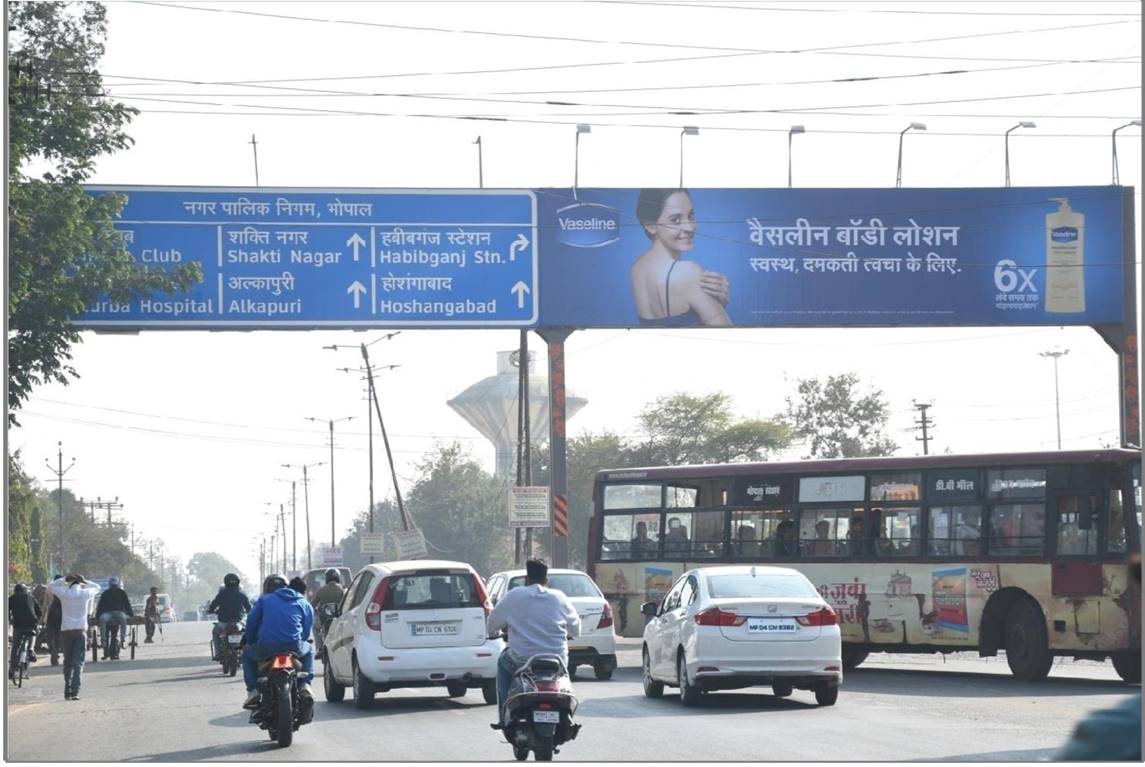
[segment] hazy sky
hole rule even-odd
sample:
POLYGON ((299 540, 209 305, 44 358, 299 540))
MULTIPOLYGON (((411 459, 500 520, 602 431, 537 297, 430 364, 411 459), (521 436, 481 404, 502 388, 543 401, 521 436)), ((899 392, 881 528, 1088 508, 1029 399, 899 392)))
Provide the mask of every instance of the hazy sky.
MULTIPOLYGON (((1140 5, 1134 2, 797 3, 775 1, 760 4, 574 3, 273 3, 181 6, 159 3, 111 3, 104 73, 112 94, 143 110, 130 129, 135 147, 101 161, 94 183, 249 187, 254 181, 250 136, 256 133, 262 186, 455 188, 477 186, 476 136, 483 137, 485 186, 523 188, 572 185, 574 124, 595 126, 581 141, 580 184, 607 187, 671 186, 678 182, 680 125, 702 126, 686 143, 685 184, 691 187, 785 187, 788 126, 807 126, 793 143, 796 187, 892 187, 899 131, 913 120, 930 128, 905 137, 904 187, 998 186, 1003 182, 1003 133, 1021 119, 1038 123, 1010 135, 1013 185, 1108 185, 1111 129, 1141 116, 1140 5), (699 107, 735 110, 819 110, 813 113, 664 114, 699 107), (407 116, 512 116, 507 122, 407 116), (545 105, 547 99, 595 106, 545 105)), ((8 438, 33 474, 46 481, 62 440, 70 489, 85 497, 118 497, 142 536, 162 536, 180 558, 214 548, 257 575, 257 539, 272 527, 264 513, 289 500, 291 472, 279 464, 327 461, 326 428, 304 418, 357 416, 336 426, 337 532, 367 505, 365 406, 357 378, 335 369, 358 364, 357 352, 322 350, 325 345, 375 339, 381 332, 150 332, 133 335, 86 334, 74 357, 80 381, 38 388, 8 438)), ((1116 356, 1092 329, 1017 328, 581 331, 567 342, 567 383, 590 403, 570 424, 571 434, 608 428, 631 434, 641 405, 665 393, 727 391, 743 416, 773 416, 800 377, 856 371, 892 403, 891 433, 904 455, 919 453, 911 400, 933 401, 933 451, 1038 450, 1055 446, 1053 363, 1037 354, 1059 346, 1070 350, 1060 361, 1062 447, 1095 447, 1118 440, 1116 356)), ((408 487, 420 456, 436 441, 462 440, 492 470, 493 449, 444 404, 449 398, 495 370, 495 352, 517 344, 517 331, 406 331, 373 347, 376 363, 402 366, 380 375, 379 385, 400 479, 408 487)), ((325 465, 312 472, 311 531, 317 541, 330 536, 330 473, 325 465)), ((1140 128, 1119 132, 1121 184, 1140 187, 1140 128)), ((379 444, 377 497, 390 495, 379 444)))

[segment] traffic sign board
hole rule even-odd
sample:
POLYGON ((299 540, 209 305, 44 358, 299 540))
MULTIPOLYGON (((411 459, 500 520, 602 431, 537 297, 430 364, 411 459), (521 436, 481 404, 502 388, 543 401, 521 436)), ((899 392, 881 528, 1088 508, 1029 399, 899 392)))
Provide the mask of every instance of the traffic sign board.
POLYGON ((342 547, 330 546, 324 546, 322 550, 322 558, 324 566, 339 565, 343 564, 343 551, 342 547))
POLYGON ((524 527, 549 527, 550 488, 546 486, 511 487, 509 516, 511 528, 524 527))
POLYGON ((383 544, 384 542, 383 533, 379 532, 363 532, 360 534, 361 554, 366 555, 380 555, 384 553, 383 544))
POLYGON ((398 550, 398 556, 400 560, 423 559, 429 557, 424 536, 418 528, 408 530, 394 533, 393 537, 398 550))
POLYGON ((117 226, 135 260, 153 267, 172 267, 196 261, 202 267, 204 281, 185 293, 131 299, 121 303, 103 299, 88 306, 75 323, 83 327, 136 328, 187 327, 230 328, 316 327, 483 327, 536 325, 539 316, 536 202, 533 191, 331 190, 88 186, 90 194, 116 192, 128 198, 117 226))

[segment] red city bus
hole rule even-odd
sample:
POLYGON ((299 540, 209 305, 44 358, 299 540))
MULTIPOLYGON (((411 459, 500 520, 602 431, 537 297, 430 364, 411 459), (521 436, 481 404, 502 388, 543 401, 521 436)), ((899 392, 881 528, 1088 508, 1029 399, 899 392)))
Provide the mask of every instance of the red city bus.
POLYGON ((729 562, 785 565, 803 571, 838 612, 844 641, 844 666, 853 669, 872 652, 945 652, 975 650, 985 657, 1004 649, 1012 674, 1027 681, 1046 677, 1055 656, 1111 661, 1125 681, 1141 681, 1141 624, 1139 588, 1129 575, 1128 558, 1140 550, 1140 450, 1112 450, 852 459, 605 470, 595 476, 593 521, 589 533, 590 573, 616 608, 618 631, 625 636, 642 635, 641 602, 658 600, 681 573, 693 567, 729 562))

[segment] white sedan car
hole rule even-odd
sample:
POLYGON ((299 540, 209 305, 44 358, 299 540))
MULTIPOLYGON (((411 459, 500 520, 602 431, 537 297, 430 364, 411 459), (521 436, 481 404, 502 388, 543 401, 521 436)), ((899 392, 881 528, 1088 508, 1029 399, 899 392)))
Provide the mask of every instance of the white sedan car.
MULTIPOLYGON (((611 606, 593 580, 584 572, 568 569, 548 569, 548 587, 565 594, 578 612, 582 624, 580 636, 569 644, 569 671, 571 676, 579 665, 591 665, 598 680, 610 679, 617 665, 613 614, 611 606)), ((524 585, 526 571, 522 569, 497 573, 489 578, 488 587, 491 600, 494 605, 512 588, 524 585)))
POLYGON ((836 614, 806 577, 791 568, 758 566, 718 566, 693 569, 683 573, 660 603, 643 603, 642 612, 651 618, 643 633, 643 690, 648 697, 661 697, 665 685, 677 687, 683 705, 697 705, 703 692, 770 684, 776 697, 788 697, 795 688, 813 690, 819 705, 834 705, 842 679, 841 637, 836 614))
POLYGON ((486 704, 496 703, 496 667, 503 645, 500 639, 486 639, 486 620, 490 607, 485 588, 476 571, 466 563, 431 560, 414 560, 366 565, 351 582, 325 637, 323 650, 325 698, 332 702, 342 701, 347 686, 352 687, 356 707, 369 708, 376 693, 402 687, 444 686, 451 697, 464 696, 469 688, 481 688, 486 704))

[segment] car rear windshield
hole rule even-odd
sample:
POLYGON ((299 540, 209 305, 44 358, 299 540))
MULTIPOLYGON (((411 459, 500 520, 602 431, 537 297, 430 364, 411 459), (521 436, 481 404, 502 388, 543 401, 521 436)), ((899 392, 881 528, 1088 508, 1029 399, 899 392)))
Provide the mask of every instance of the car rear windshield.
POLYGON ((419 571, 414 573, 398 574, 389 577, 388 589, 382 609, 386 610, 484 607, 475 592, 473 575, 465 572, 431 571, 419 571))
POLYGON ((817 596, 817 592, 808 580, 800 575, 777 575, 725 574, 707 576, 709 594, 713 599, 728 598, 808 597, 817 596))
MULTIPOLYGON (((553 574, 548 577, 547 587, 562 592, 569 597, 596 597, 601 595, 595 584, 586 574, 553 574)), ((509 579, 508 590, 524 585, 525 581, 524 575, 509 579)))

